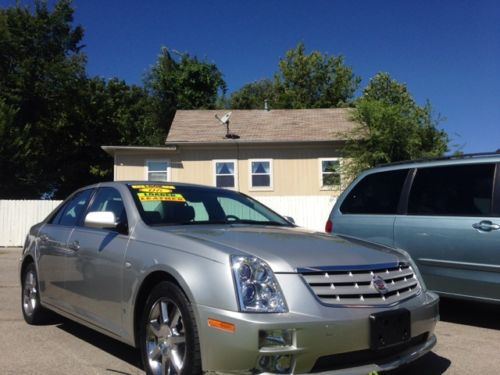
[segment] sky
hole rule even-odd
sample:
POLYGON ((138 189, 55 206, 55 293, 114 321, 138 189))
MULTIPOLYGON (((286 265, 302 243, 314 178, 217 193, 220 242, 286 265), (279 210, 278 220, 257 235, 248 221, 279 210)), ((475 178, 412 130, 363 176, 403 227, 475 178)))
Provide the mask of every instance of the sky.
MULTIPOLYGON (((131 84, 141 84, 145 73, 156 61, 162 46, 192 55, 217 65, 222 72, 230 93, 253 81, 272 77, 277 70, 279 61, 289 49, 303 41, 308 52, 316 50, 329 55, 343 55, 346 62, 362 80, 358 95, 377 72, 388 72, 395 79, 406 84, 418 103, 422 105, 429 99, 437 116, 446 120, 439 124, 449 134, 451 151, 459 149, 468 153, 500 150, 500 0, 429 0, 413 1, 391 0, 307 0, 200 1, 144 0, 74 0, 75 22, 85 28, 84 51, 88 58, 87 72, 91 76, 122 79, 131 84)), ((1 7, 14 5, 16 0, 0 0, 1 7)))

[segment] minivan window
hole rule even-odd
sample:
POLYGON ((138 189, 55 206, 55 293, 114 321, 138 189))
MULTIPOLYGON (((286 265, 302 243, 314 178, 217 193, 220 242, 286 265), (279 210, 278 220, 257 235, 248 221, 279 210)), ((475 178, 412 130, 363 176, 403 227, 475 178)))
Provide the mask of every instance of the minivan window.
POLYGON ((409 169, 401 169, 399 170, 389 171, 370 174, 363 178, 349 193, 340 208, 341 213, 362 214, 396 214, 401 193, 409 169))
POLYGON ((476 164, 474 165, 466 165, 422 168, 418 169, 409 195, 408 214, 413 215, 443 215, 466 216, 487 216, 491 214, 492 193, 495 164, 476 164))

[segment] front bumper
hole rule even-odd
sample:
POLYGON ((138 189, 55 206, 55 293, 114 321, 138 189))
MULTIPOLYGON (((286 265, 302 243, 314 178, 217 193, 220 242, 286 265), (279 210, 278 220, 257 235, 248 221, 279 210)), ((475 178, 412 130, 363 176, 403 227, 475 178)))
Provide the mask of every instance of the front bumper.
MULTIPOLYGON (((417 359, 432 349, 436 342, 434 329, 439 317, 438 303, 439 299, 435 293, 426 292, 390 308, 340 307, 323 306, 314 299, 310 301, 304 301, 302 306, 289 305, 291 312, 280 314, 252 314, 229 311, 198 305, 197 309, 199 334, 202 354, 203 371, 232 374, 242 374, 259 373, 259 360, 262 356, 277 355, 293 355, 293 364, 291 372, 298 373, 359 374, 366 374, 372 371, 383 371, 393 369, 417 359), (370 339, 369 314, 395 308, 407 308, 411 314, 411 331, 412 341, 406 345, 379 352, 370 351, 370 339), (259 332, 284 329, 293 331, 292 344, 287 346, 266 346, 259 348, 259 332), (232 333, 209 327, 207 323, 208 319, 214 319, 234 324, 237 329, 232 333)), ((288 284, 280 280, 281 285, 288 284)))

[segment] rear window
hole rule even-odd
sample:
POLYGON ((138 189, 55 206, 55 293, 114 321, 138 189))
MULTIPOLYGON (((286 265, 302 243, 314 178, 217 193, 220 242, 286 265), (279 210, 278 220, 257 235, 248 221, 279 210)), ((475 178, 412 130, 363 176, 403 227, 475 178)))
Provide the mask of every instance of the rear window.
POLYGON ((399 170, 369 174, 362 179, 357 184, 349 193, 346 197, 340 208, 341 213, 354 214, 396 214, 402 189, 408 172, 408 169, 399 170))
POLYGON ((495 164, 476 164, 474 165, 467 165, 425 168, 418 170, 410 192, 408 208, 408 214, 419 215, 443 215, 466 216, 487 216, 491 213, 493 183, 495 164))

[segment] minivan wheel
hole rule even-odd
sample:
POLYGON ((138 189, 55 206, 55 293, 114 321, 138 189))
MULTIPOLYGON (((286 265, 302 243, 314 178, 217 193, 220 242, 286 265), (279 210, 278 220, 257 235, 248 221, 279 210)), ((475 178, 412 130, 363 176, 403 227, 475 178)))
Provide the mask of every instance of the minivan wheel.
POLYGON ((35 264, 31 262, 26 268, 22 280, 22 300, 21 298, 23 317, 27 323, 34 325, 43 323, 48 318, 48 312, 40 305, 40 299, 38 281, 35 264))
POLYGON ((147 373, 157 375, 172 374, 201 374, 201 362, 198 333, 193 311, 191 305, 182 291, 174 284, 170 282, 161 282, 152 291, 148 298, 144 309, 140 327, 140 341, 141 351, 144 367, 147 373))

